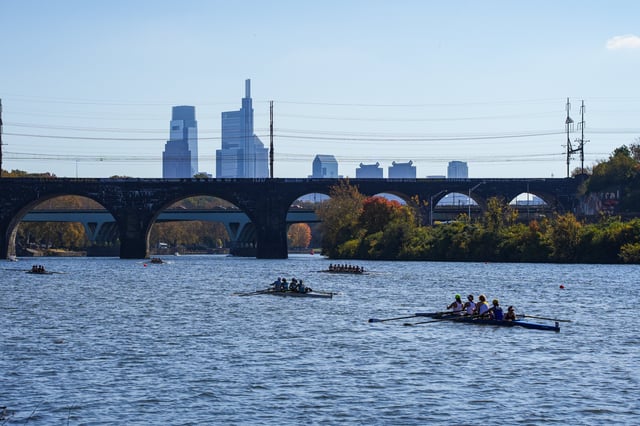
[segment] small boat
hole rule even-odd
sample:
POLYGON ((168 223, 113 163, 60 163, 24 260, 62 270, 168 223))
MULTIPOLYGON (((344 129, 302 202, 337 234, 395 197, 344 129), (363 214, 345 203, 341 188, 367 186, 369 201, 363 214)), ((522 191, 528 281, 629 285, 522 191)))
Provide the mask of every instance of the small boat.
POLYGON ((317 272, 327 273, 338 274, 350 274, 361 275, 366 274, 368 273, 361 270, 330 270, 326 269, 328 270, 322 270, 317 272))
POLYGON ((33 265, 31 269, 26 271, 26 272, 30 274, 49 275, 53 274, 54 272, 47 271, 44 266, 40 265, 33 265))
POLYGON ((150 263, 155 264, 163 264, 164 262, 161 258, 157 258, 153 257, 155 258, 151 258, 150 263))
POLYGON ((234 295, 241 296, 266 295, 270 295, 282 297, 287 297, 328 298, 332 298, 335 293, 329 292, 320 291, 316 291, 309 289, 309 291, 303 292, 288 290, 285 291, 281 290, 276 290, 272 288, 261 290, 252 292, 238 293, 234 293, 234 295))
POLYGON ((55 272, 45 271, 37 271, 29 270, 25 272, 29 274, 44 275, 53 275, 54 273, 55 272))
POLYGON ((433 318, 435 320, 439 320, 465 323, 481 325, 490 325, 504 327, 521 327, 523 328, 559 332, 560 330, 559 323, 556 321, 554 325, 550 325, 526 322, 518 319, 512 321, 502 320, 497 320, 475 316, 471 316, 452 314, 448 312, 435 312, 433 313, 415 313, 416 316, 433 318))
POLYGON ((328 269, 320 271, 319 272, 333 273, 344 274, 364 274, 365 272, 364 267, 356 266, 348 264, 342 264, 344 265, 337 264, 335 265, 330 263, 328 269))

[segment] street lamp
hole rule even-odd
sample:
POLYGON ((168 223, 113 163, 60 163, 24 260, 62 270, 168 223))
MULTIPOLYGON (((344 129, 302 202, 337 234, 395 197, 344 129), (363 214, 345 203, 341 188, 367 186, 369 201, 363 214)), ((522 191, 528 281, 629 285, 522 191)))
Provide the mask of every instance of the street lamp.
POLYGON ((469 189, 468 194, 468 209, 469 223, 471 223, 471 200, 472 202, 471 196, 471 192, 478 188, 481 185, 486 182, 481 182, 469 189))
POLYGON ((438 196, 442 194, 447 192, 447 190, 441 190, 441 191, 435 194, 430 196, 430 204, 429 202, 430 210, 430 226, 434 225, 433 224, 433 198, 438 196))

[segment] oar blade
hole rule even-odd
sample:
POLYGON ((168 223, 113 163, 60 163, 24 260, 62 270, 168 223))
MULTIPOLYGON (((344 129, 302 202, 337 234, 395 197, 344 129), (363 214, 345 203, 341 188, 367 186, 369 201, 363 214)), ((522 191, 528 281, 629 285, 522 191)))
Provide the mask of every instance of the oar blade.
POLYGON ((370 323, 382 322, 383 321, 377 318, 371 318, 367 321, 370 323))

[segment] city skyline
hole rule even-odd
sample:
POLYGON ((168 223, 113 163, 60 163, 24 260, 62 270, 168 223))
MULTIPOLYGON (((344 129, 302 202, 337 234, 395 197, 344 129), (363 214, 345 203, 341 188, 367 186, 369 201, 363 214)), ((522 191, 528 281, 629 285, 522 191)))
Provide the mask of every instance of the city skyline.
MULTIPOLYGON (((365 4, 349 2, 292 5, 287 2, 234 4, 188 1, 178 10, 166 1, 83 3, 67 0, 53 4, 30 0, 5 3, 0 20, 0 36, 8 40, 0 73, 0 96, 3 106, 3 168, 52 173, 62 177, 162 176, 162 151, 166 141, 166 111, 173 105, 194 105, 198 110, 199 170, 216 176, 215 151, 220 147, 222 135, 221 112, 237 108, 238 82, 251 77, 256 87, 253 103, 255 135, 267 145, 269 138, 269 102, 274 101, 274 177, 306 177, 317 152, 334 154, 345 177, 354 177, 358 165, 412 161, 419 177, 445 174, 450 160, 467 162, 471 177, 564 177, 566 173, 565 102, 570 98, 572 120, 579 123, 581 100, 585 101, 585 166, 591 166, 621 145, 633 143, 639 137, 640 89, 635 82, 640 58, 640 39, 635 18, 640 10, 636 1, 598 2, 539 2, 527 4, 493 0, 481 3, 464 1, 455 4, 409 1, 396 4, 374 0, 365 4)), ((577 126, 569 136, 572 143, 580 136, 577 126)), ((575 155, 570 169, 581 165, 575 155)))

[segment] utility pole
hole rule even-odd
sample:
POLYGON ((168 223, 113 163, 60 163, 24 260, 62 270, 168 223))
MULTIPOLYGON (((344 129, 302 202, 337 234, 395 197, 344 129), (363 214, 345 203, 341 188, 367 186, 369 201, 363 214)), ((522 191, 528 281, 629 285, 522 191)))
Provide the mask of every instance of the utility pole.
POLYGON ((2 117, 2 101, 0 98, 0 179, 2 176, 2 129, 2 124, 3 126, 2 117))
POLYGON ((589 141, 584 139, 584 133, 585 121, 584 117, 585 109, 584 100, 582 100, 581 109, 580 107, 581 115, 581 120, 578 126, 581 131, 581 138, 574 141, 578 143, 578 147, 574 151, 580 151, 581 170, 582 175, 585 173, 584 168, 584 144, 589 141))
POLYGON ((582 100, 581 109, 581 120, 578 125, 581 131, 581 138, 574 141, 578 144, 577 148, 573 148, 570 139, 570 132, 573 131, 573 125, 574 121, 570 118, 569 113, 571 105, 568 97, 567 99, 566 109, 567 113, 565 123, 567 138, 566 153, 567 177, 570 177, 570 163, 571 155, 578 152, 580 153, 581 169, 581 173, 584 174, 584 144, 589 141, 584 140, 584 128, 585 124, 584 115, 585 109, 584 100, 582 100))
POLYGON ((569 113, 570 111, 571 105, 567 97, 566 110, 566 114, 567 112, 565 123, 566 133, 567 137, 566 146, 566 159, 567 173, 567 177, 570 177, 570 159, 573 152, 570 139, 570 133, 573 129, 573 121, 570 117, 569 113))
POLYGON ((274 174, 273 168, 274 156, 273 133, 273 101, 270 101, 270 149, 269 153, 270 159, 270 178, 272 178, 273 180, 274 174))

